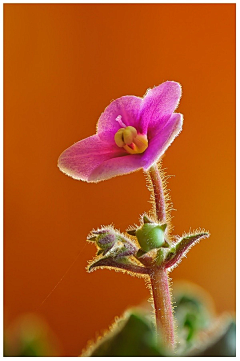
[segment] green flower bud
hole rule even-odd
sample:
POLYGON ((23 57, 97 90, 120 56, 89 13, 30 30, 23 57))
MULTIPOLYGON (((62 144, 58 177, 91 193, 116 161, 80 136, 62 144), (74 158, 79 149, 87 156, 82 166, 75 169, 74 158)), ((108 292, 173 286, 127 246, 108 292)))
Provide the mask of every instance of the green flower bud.
POLYGON ((165 241, 164 236, 167 225, 165 224, 161 225, 153 223, 145 223, 136 232, 136 236, 140 245, 142 250, 146 252, 147 252, 155 248, 159 248, 165 244, 165 241))

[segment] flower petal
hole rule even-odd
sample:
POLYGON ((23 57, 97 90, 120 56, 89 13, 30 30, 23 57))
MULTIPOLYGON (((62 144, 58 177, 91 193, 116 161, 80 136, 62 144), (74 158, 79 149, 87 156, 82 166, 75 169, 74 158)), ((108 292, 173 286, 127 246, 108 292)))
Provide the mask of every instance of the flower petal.
POLYGON ((120 157, 117 157, 107 160, 102 163, 96 168, 93 171, 90 175, 88 181, 92 182, 96 182, 108 179, 116 176, 130 173, 135 171, 143 167, 142 159, 142 155, 140 154, 136 154, 138 155, 128 155, 120 157))
POLYGON ((147 149, 144 153, 142 159, 144 166, 143 165, 144 170, 148 170, 163 154, 172 142, 177 135, 179 134, 182 129, 183 118, 182 114, 174 113, 169 119, 163 129, 162 129, 155 134, 152 139, 149 140, 149 145, 147 149))
POLYGON ((98 121, 97 127, 97 131, 100 132, 110 131, 117 132, 118 129, 122 127, 115 119, 120 115, 123 122, 128 126, 132 126, 139 130, 138 128, 139 122, 139 115, 140 107, 143 99, 135 96, 124 96, 111 102, 110 104, 104 111, 101 115, 98 121))
POLYGON ((181 86, 179 83, 172 81, 167 81, 158 86, 148 90, 145 96, 144 96, 141 108, 141 113, 140 120, 144 132, 148 129, 158 126, 159 127, 166 122, 171 115, 177 107, 181 96, 181 86))
POLYGON ((123 155, 126 155, 126 151, 122 148, 117 147, 114 141, 114 137, 111 132, 107 132, 94 135, 85 139, 74 144, 63 152, 60 156, 58 162, 58 166, 61 171, 74 178, 79 180, 88 181, 91 174, 94 170, 99 167, 102 163, 115 157, 119 157, 123 155))

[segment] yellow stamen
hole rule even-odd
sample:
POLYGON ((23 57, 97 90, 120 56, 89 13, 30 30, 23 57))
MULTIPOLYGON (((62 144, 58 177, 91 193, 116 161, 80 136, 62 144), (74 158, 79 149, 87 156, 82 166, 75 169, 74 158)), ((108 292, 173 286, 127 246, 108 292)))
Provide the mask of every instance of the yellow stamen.
POLYGON ((123 132, 123 136, 124 142, 125 144, 130 145, 133 141, 137 134, 137 132, 135 128, 130 126, 129 126, 125 128, 123 132))
POLYGON ((123 147, 125 144, 123 140, 123 134, 124 128, 122 128, 118 130, 118 133, 117 131, 114 137, 115 143, 116 143, 118 147, 123 147))
POLYGON ((127 145, 125 145, 123 146, 126 151, 131 154, 140 154, 144 152, 148 147, 148 140, 146 135, 138 134, 135 138, 132 144, 133 148, 132 148, 127 145))
POLYGON ((118 147, 122 147, 130 154, 139 154, 144 152, 148 147, 148 141, 147 136, 142 134, 138 134, 136 129, 131 126, 129 126, 125 128, 120 128, 116 133, 114 137, 116 143, 118 147))

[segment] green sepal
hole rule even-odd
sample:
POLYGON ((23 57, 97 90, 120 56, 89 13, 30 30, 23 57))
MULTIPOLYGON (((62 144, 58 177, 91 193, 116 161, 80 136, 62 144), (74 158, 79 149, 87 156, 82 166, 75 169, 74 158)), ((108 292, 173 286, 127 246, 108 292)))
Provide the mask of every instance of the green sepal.
POLYGON ((144 255, 145 254, 147 253, 141 249, 139 249, 136 255, 137 259, 138 258, 144 255))
POLYGON ((92 235, 88 237, 87 240, 91 242, 96 242, 98 237, 94 235, 92 235))
POLYGON ((170 247, 170 243, 165 239, 165 240, 161 247, 164 248, 169 248, 170 247))
POLYGON ((97 253, 97 257, 98 256, 104 253, 104 250, 99 249, 97 253))
POLYGON ((167 227, 167 224, 163 224, 160 226, 163 231, 165 231, 167 227))
POLYGON ((136 229, 132 229, 130 230, 125 231, 129 234, 129 235, 136 236, 136 229))
POLYGON ((151 218, 146 214, 144 214, 142 218, 142 219, 144 223, 144 224, 149 223, 154 223, 152 219, 151 221, 151 218))
POLYGON ((161 247, 161 248, 157 250, 157 252, 155 260, 155 264, 158 266, 160 266, 165 261, 166 255, 166 251, 167 253, 166 249, 161 247))

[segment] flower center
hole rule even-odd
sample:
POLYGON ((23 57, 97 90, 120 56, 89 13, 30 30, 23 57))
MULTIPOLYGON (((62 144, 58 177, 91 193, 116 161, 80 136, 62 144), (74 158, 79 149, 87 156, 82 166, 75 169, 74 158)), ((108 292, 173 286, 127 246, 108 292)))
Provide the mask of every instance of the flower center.
POLYGON ((116 133, 114 137, 115 142, 118 147, 122 147, 130 154, 139 154, 144 152, 148 147, 148 141, 147 136, 142 134, 138 134, 136 129, 132 126, 128 126, 124 128, 120 128, 116 133))

